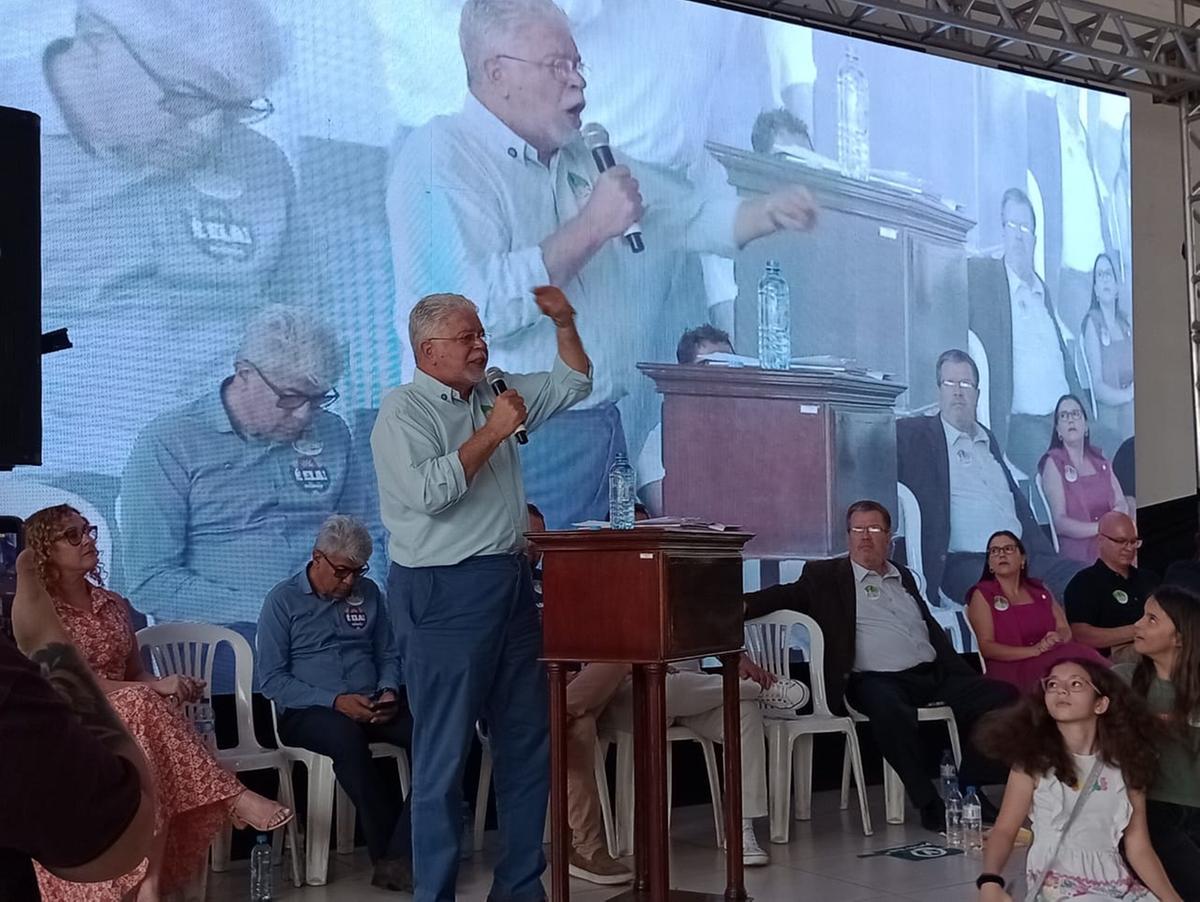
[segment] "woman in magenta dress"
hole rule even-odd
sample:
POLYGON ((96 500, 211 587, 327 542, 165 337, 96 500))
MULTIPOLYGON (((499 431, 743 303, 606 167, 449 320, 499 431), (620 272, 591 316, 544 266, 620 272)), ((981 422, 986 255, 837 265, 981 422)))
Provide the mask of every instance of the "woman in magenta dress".
POLYGON ((1007 530, 994 533, 988 541, 987 558, 981 578, 967 593, 968 607, 967 614, 986 664, 988 677, 1011 683, 1023 691, 1031 690, 1057 661, 1065 659, 1087 659, 1108 667, 1108 662, 1093 649, 1071 640, 1071 631, 1063 610, 1044 583, 1027 575, 1027 558, 1024 546, 1017 536, 1007 530))
POLYGON ((65 881, 37 867, 40 891, 44 902, 158 902, 165 895, 185 887, 205 866, 207 848, 217 832, 231 823, 265 832, 284 825, 292 817, 290 810, 245 788, 212 757, 184 716, 183 703, 198 699, 205 685, 200 681, 175 675, 160 680, 144 670, 124 598, 103 588, 93 527, 73 507, 61 505, 37 512, 25 522, 26 542, 35 556, 40 577, 65 628, 146 757, 154 780, 156 797, 155 842, 147 859, 131 872, 113 881, 83 884, 65 881))
POLYGON ((1055 406, 1054 429, 1048 450, 1039 463, 1039 471, 1059 544, 1059 553, 1065 557, 1090 564, 1098 558, 1099 520, 1106 513, 1113 510, 1130 514, 1124 494, 1108 460, 1090 441, 1088 415, 1080 400, 1073 395, 1063 395, 1055 406))

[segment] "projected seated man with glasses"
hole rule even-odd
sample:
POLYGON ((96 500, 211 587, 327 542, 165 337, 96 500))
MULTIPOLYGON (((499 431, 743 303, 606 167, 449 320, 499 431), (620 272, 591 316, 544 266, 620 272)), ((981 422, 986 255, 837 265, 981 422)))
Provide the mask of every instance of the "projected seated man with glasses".
MULTIPOLYGON (((846 517, 848 557, 807 561, 798 581, 744 594, 746 619, 785 609, 810 615, 821 628, 826 644, 824 675, 828 703, 835 714, 845 713, 845 701, 870 718, 870 729, 886 761, 897 771, 926 829, 940 832, 945 825, 943 804, 933 784, 918 729, 918 708, 935 702, 952 707, 962 742, 961 779, 964 785, 981 786, 1004 782, 1005 768, 985 759, 969 740, 979 717, 1016 699, 1014 687, 981 677, 959 657, 946 635, 933 618, 910 570, 888 559, 892 540, 890 512, 875 500, 860 500, 849 506, 846 517)), ((985 817, 996 810, 985 801, 985 817)))
MULTIPOLYGON (((338 397, 334 384, 342 372, 344 349, 333 329, 303 309, 272 305, 261 310, 249 324, 235 358, 233 373, 204 396, 157 417, 138 437, 122 479, 119 509, 125 575, 135 607, 159 621, 181 620, 231 625, 251 639, 263 599, 279 580, 296 571, 310 555, 311 537, 333 512, 362 513, 365 479, 352 476, 351 438, 344 422, 327 409, 338 397)), ((213 679, 221 690, 220 672, 213 679)))
POLYGON ((266 300, 291 298, 294 287, 311 282, 301 265, 307 257, 293 224, 294 178, 282 149, 249 126, 273 112, 266 94, 284 68, 278 24, 257 0, 219 0, 201 5, 182 0, 81 0, 73 34, 51 43, 38 58, 0 62, 6 102, 26 107, 42 115, 43 233, 48 236, 43 263, 43 315, 46 328, 68 326, 76 347, 44 367, 44 462, 53 475, 81 471, 101 475, 72 486, 108 514, 115 485, 137 433, 158 413, 192 397, 236 343, 241 322, 266 300), (95 392, 96 372, 104 371, 106 391, 95 392))
POLYGON ((1034 267, 1038 222, 1030 199, 1021 189, 1011 188, 1003 193, 1001 204, 1003 256, 999 258, 975 258, 968 262, 969 325, 985 347, 989 364, 990 426, 1009 460, 1031 479, 1053 429, 1053 411, 1058 397, 1070 393, 1083 398, 1086 387, 1075 369, 1072 336, 1059 316, 1048 289, 1034 267))
MULTIPOLYGON (((402 325, 419 298, 433 292, 455 292, 474 299, 491 340, 491 357, 503 370, 534 371, 555 353, 554 333, 531 300, 533 287, 551 283, 567 292, 579 309, 579 330, 594 363, 594 388, 589 399, 545 425, 541 440, 529 444, 520 454, 526 489, 553 529, 603 515, 607 507, 607 474, 615 454, 626 452, 626 439, 639 448, 657 413, 657 395, 635 367, 640 360, 662 359, 685 322, 704 318, 704 301, 696 297, 693 314, 674 326, 664 328, 665 311, 686 311, 690 305, 675 297, 687 254, 711 252, 730 256, 749 241, 782 229, 808 229, 815 223, 815 205, 806 190, 795 186, 752 200, 700 192, 684 179, 649 164, 618 165, 600 174, 581 136, 587 80, 566 16, 551 0, 467 0, 460 19, 460 36, 470 93, 461 112, 435 118, 408 136, 394 165, 387 201, 398 300, 396 322, 402 325), (639 222, 646 250, 634 254, 621 236, 639 222)), ((403 363, 406 380, 416 367, 411 347, 403 363)))
POLYGON ((366 576, 373 543, 365 524, 346 515, 333 515, 320 526, 308 563, 298 572, 275 586, 266 596, 258 622, 257 661, 263 692, 276 705, 280 738, 287 745, 305 748, 332 758, 336 777, 355 805, 375 872, 372 883, 382 888, 411 891, 411 820, 396 788, 388 785, 375 767, 369 744, 381 741, 410 748, 412 723, 401 681, 400 654, 385 601, 377 584, 366 576))
POLYGON ((1137 660, 1132 645, 1135 635, 1134 626, 1142 617, 1146 600, 1160 583, 1154 572, 1134 566, 1141 543, 1135 522, 1125 513, 1111 511, 1099 519, 1098 559, 1090 566, 1080 571, 1066 587, 1064 598, 1067 617, 1075 639, 1118 661, 1137 660))
POLYGON ((1029 573, 1043 581, 1058 597, 1082 565, 1056 554, 1050 539, 1035 519, 1028 502, 1009 469, 996 436, 975 419, 979 395, 979 371, 973 359, 961 349, 943 351, 934 366, 938 388, 938 415, 901 418, 896 422, 898 481, 912 490, 921 511, 921 536, 905 536, 906 543, 919 541, 928 595, 936 602, 942 593, 953 603, 964 604, 987 560, 988 539, 996 530, 1007 530, 1020 538, 1028 550, 1029 573))

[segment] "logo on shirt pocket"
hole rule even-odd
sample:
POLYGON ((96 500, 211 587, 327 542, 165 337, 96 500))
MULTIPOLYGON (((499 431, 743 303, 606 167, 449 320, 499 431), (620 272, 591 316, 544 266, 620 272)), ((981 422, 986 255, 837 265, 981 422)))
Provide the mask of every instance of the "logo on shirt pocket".
POLYGON ((345 620, 351 628, 358 630, 365 629, 367 622, 367 615, 364 609, 360 606, 347 606, 344 613, 345 620))
POLYGON ((322 493, 329 487, 330 479, 327 468, 314 458, 310 457, 299 457, 293 468, 293 478, 297 485, 306 492, 313 493, 322 493))

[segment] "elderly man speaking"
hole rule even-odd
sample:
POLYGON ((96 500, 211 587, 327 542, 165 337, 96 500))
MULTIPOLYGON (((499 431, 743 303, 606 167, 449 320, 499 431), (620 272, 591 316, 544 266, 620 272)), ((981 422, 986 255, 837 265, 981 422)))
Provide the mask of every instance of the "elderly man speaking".
POLYGON ((412 382, 392 390, 383 400, 371 441, 378 478, 383 522, 390 534, 388 600, 400 644, 414 725, 412 814, 415 898, 424 902, 454 900, 461 826, 461 778, 474 723, 485 716, 490 727, 500 828, 505 840, 489 899, 500 902, 544 899, 542 837, 548 791, 548 706, 546 677, 538 661, 541 639, 524 539, 528 515, 514 432, 524 423, 529 432, 590 393, 590 363, 574 324, 575 311, 560 290, 544 285, 532 293, 557 338, 557 358, 550 373, 505 376, 508 390, 495 397, 483 382, 489 347, 475 304, 460 295, 437 294, 424 297, 409 314, 409 337, 418 362, 412 382))

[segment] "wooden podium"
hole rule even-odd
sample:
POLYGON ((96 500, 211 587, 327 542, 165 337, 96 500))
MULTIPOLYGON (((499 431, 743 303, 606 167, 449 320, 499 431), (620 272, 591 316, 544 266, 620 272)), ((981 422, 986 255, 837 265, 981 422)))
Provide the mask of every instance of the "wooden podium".
POLYGON ((696 529, 640 527, 630 530, 584 530, 529 533, 528 538, 543 554, 544 656, 550 679, 551 731, 551 878, 553 902, 565 902, 569 896, 568 857, 570 846, 566 792, 566 665, 578 662, 623 662, 633 664, 635 794, 634 887, 613 898, 640 902, 746 900, 740 843, 742 811, 738 660, 743 643, 742 546, 753 537, 750 533, 696 529), (665 676, 668 662, 716 655, 722 662, 724 685, 724 757, 727 885, 723 896, 669 889, 669 841, 667 821, 665 676))

